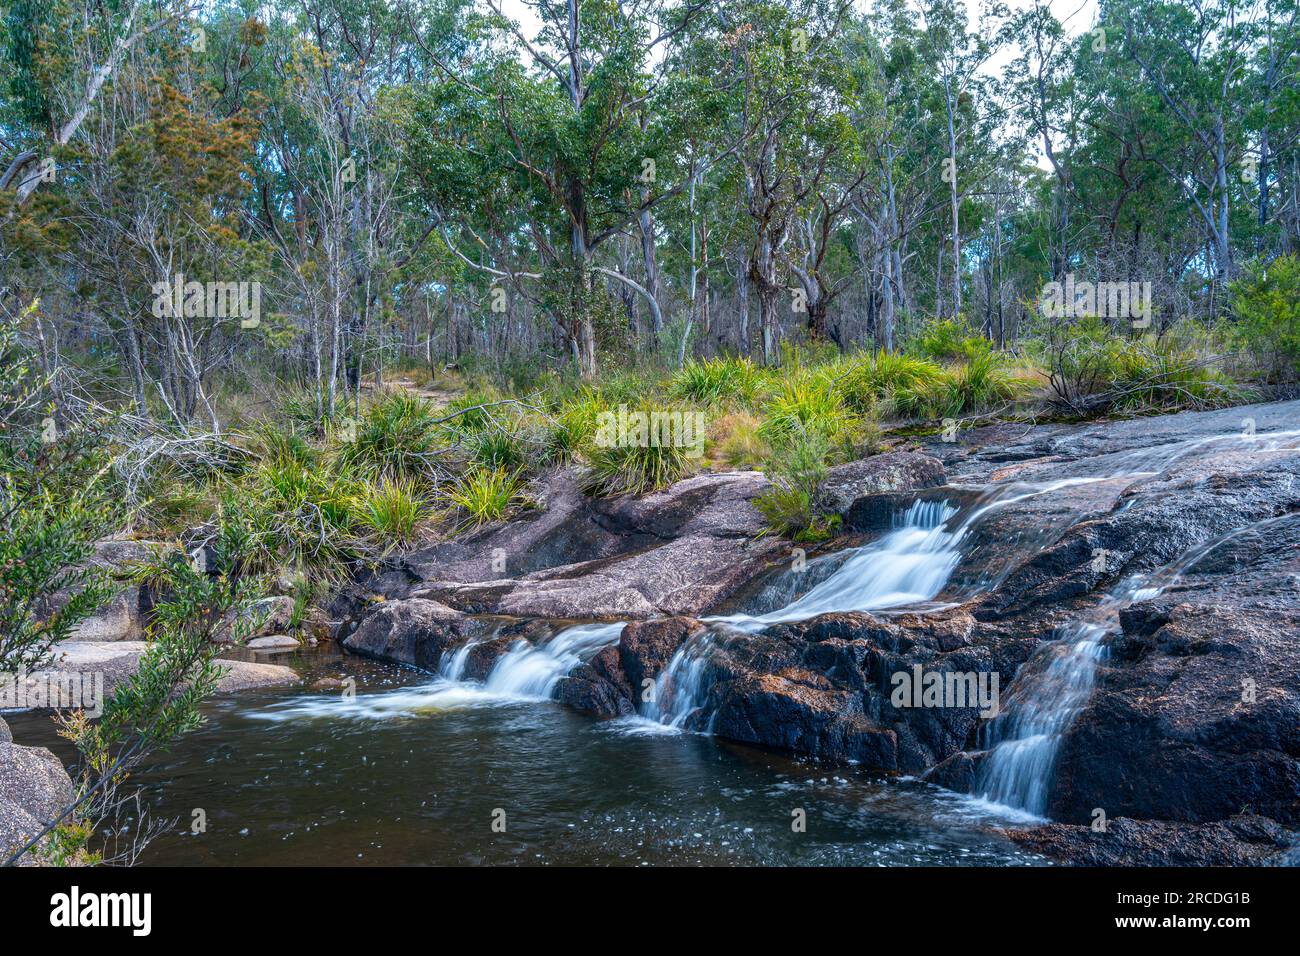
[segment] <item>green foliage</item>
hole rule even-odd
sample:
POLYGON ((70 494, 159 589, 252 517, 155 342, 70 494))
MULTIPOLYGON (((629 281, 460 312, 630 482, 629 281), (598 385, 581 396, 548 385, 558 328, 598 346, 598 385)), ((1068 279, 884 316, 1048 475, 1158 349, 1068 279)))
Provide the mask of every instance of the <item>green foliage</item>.
POLYGON ((1054 403, 1084 415, 1116 407, 1130 409, 1150 408, 1207 407, 1224 404, 1241 397, 1244 392, 1216 368, 1215 356, 1204 354, 1175 330, 1162 339, 1125 339, 1114 336, 1100 319, 1088 318, 1051 328, 1035 347, 1047 369, 1054 403))
POLYGON ((553 421, 545 435, 545 458, 557 464, 566 464, 576 459, 589 444, 596 431, 599 412, 606 410, 605 403, 598 392, 584 388, 557 409, 553 421))
POLYGON ((1030 386, 1006 366, 998 353, 989 352, 975 355, 951 368, 938 387, 935 399, 936 417, 953 416, 992 409, 996 406, 1019 399, 1028 393, 1030 386))
POLYGON ((61 434, 53 418, 37 419, 32 411, 38 384, 31 382, 24 354, 17 341, 15 324, 0 320, 0 672, 31 670, 47 662, 51 645, 70 636, 73 628, 97 609, 113 592, 104 574, 87 563, 94 551, 94 542, 114 529, 121 516, 106 483, 101 431, 79 427, 61 434))
POLYGON ((458 510, 461 517, 460 528, 471 528, 503 518, 512 505, 519 501, 520 476, 497 469, 472 468, 444 493, 448 503, 458 510))
POLYGON ((358 494, 356 509, 359 522, 367 529, 379 536, 387 544, 410 544, 419 523, 428 515, 429 509, 410 480, 383 478, 378 483, 364 485, 358 494))
MULTIPOLYGON (((649 435, 643 443, 638 436, 631 436, 629 441, 611 441, 594 449, 589 455, 589 468, 582 480, 582 488, 587 494, 599 497, 611 497, 623 495, 639 495, 668 486, 693 470, 690 449, 673 441, 661 441, 662 436, 649 435)), ((650 421, 652 413, 664 411, 642 404, 636 409, 650 421)))
POLYGON ((925 358, 940 362, 970 361, 989 355, 993 350, 993 342, 974 332, 964 321, 948 320, 933 320, 922 328, 910 344, 908 351, 925 358))
POLYGON ((219 511, 218 535, 238 571, 249 573, 273 573, 285 567, 301 567, 313 575, 329 578, 341 575, 346 564, 360 555, 352 538, 358 489, 356 482, 327 469, 313 467, 291 459, 283 462, 262 462, 246 478, 223 494, 219 511))
MULTIPOLYGON (((162 596, 153 608, 147 636, 149 644, 135 672, 116 684, 98 719, 92 721, 80 710, 62 715, 60 734, 73 742, 81 756, 74 803, 52 822, 53 839, 41 845, 38 856, 48 862, 92 862, 98 857, 86 847, 97 825, 120 816, 129 800, 120 793, 133 770, 154 751, 164 749, 202 723, 201 702, 213 693, 223 672, 216 658, 219 647, 213 639, 228 615, 240 620, 254 595, 250 581, 239 582, 225 575, 213 576, 196 567, 182 551, 174 549, 139 564, 131 574, 137 582, 150 584, 154 593, 162 596)), ((230 555, 218 554, 221 563, 229 563, 230 555)))
POLYGON ((860 413, 866 413, 876 408, 907 417, 929 415, 945 379, 945 370, 934 362, 896 352, 879 351, 875 354, 858 359, 838 378, 836 386, 848 407, 860 413))
POLYGON ((477 434, 471 439, 472 459, 485 468, 492 470, 518 471, 525 466, 528 455, 523 440, 512 433, 498 428, 477 434))
POLYGON ((431 460, 440 445, 434 423, 436 417, 430 405, 422 399, 401 389, 387 394, 366 409, 355 426, 355 438, 346 430, 335 431, 339 442, 336 454, 337 467, 344 473, 367 479, 427 477, 431 468, 431 460))
POLYGON ((1252 264, 1244 277, 1231 285, 1232 307, 1236 318, 1235 339, 1239 347, 1254 356, 1267 376, 1272 380, 1293 381, 1300 377, 1300 256, 1293 254, 1279 257, 1269 264, 1252 264))
POLYGON ((699 405, 710 405, 731 402, 752 405, 762 385, 763 375, 749 358, 725 357, 701 361, 689 360, 669 380, 669 393, 675 397, 687 399, 699 405))
POLYGON ((711 439, 708 451, 712 458, 720 460, 733 469, 757 468, 770 458, 772 451, 771 447, 759 434, 760 421, 751 414, 741 412, 726 415, 712 423, 710 427, 711 439))
POLYGON ((766 470, 772 488, 754 500, 755 506, 765 518, 771 531, 804 542, 818 541, 828 537, 839 524, 839 515, 826 517, 819 514, 817 505, 819 489, 827 474, 827 457, 831 449, 825 434, 818 431, 799 428, 786 441, 779 455, 773 457, 766 470))

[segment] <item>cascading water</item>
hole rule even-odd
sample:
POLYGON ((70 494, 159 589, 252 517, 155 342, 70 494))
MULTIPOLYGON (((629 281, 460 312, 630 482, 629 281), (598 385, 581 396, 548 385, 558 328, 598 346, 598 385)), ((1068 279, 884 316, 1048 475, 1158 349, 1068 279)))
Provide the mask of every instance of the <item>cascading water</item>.
POLYGON ((556 683, 579 663, 603 648, 617 641, 624 624, 620 623, 584 624, 565 629, 546 642, 534 645, 522 640, 516 643, 494 666, 483 685, 485 692, 500 696, 549 698, 556 683))
POLYGON ((974 791, 982 799, 1044 818, 1059 747, 1066 731, 1090 698, 1099 664, 1107 658, 1106 640, 1119 631, 1119 612, 1129 605, 1157 597, 1211 551, 1238 536, 1289 516, 1281 515, 1238 528, 1195 547, 1152 574, 1129 576, 1108 594, 1085 618, 1059 627, 1056 638, 1038 650, 1017 674, 1001 714, 985 728, 987 753, 974 791))

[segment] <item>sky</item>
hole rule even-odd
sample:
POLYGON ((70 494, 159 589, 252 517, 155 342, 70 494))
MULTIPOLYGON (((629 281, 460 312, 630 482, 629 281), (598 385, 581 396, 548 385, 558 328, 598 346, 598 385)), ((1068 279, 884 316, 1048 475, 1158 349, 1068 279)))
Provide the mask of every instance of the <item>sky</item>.
MULTIPOLYGON (((1097 0, 1050 0, 1049 5, 1057 19, 1062 21, 1071 35, 1084 32, 1092 27, 1097 15, 1097 0)), ((523 25, 525 35, 531 39, 538 27, 538 21, 532 9, 521 0, 499 0, 503 12, 523 25)), ((964 0, 972 23, 977 19, 981 0, 964 0)), ((1013 10, 1025 9, 1032 5, 1031 0, 1003 0, 1013 10)), ((1005 50, 1000 59, 995 61, 991 66, 998 66, 1014 54, 1005 50)), ((859 9, 868 9, 871 5, 870 0, 853 0, 859 9)))

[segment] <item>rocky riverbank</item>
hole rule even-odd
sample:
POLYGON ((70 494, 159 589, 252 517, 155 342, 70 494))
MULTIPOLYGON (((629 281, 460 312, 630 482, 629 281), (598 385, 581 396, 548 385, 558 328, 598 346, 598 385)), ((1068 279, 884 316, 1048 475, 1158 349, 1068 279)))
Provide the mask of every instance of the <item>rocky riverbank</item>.
MULTIPOLYGON (((456 677, 482 681, 520 648, 543 646, 573 620, 626 620, 613 641, 570 667, 548 689, 558 700, 599 717, 641 716, 879 772, 920 775, 939 786, 979 794, 988 788, 990 751, 1039 745, 1005 729, 1052 702, 1053 661, 1079 651, 1065 635, 1096 627, 1096 659, 1087 659, 1087 685, 1060 712, 1035 783, 1052 824, 1012 832, 1027 845, 1068 862, 1152 862, 1151 846, 1177 846, 1168 858, 1186 862, 1281 860, 1300 821, 1300 402, 1077 426, 992 426, 842 467, 828 484, 828 503, 867 550, 816 556, 762 533, 752 501, 766 486, 760 474, 701 475, 639 500, 591 501, 578 493, 573 472, 560 472, 547 485, 535 515, 467 538, 404 555, 339 603, 346 649, 434 671, 458 657, 456 677), (953 533, 943 586, 925 605, 761 618, 859 559, 897 525, 899 514, 918 500, 945 508, 946 522, 925 533, 953 533), (983 675, 997 680, 1005 713, 991 721, 978 702, 966 706, 913 706, 893 698, 897 674, 983 675), (676 712, 654 693, 675 694, 676 712), (688 674, 691 708, 680 707, 688 674)), ((907 552, 874 555, 879 565, 912 559, 907 552)))

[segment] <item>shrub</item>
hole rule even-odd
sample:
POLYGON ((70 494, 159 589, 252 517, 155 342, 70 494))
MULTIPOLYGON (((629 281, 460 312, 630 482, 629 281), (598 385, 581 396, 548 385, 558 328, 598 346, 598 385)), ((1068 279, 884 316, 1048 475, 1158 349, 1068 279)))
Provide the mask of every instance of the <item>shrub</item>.
POLYGON ((759 429, 760 436, 774 447, 779 447, 801 434, 816 433, 831 442, 851 428, 853 415, 827 377, 801 372, 791 373, 764 407, 765 417, 759 429))
POLYGON ((818 490, 827 473, 826 460, 830 447, 825 436, 819 432, 800 429, 787 442, 780 455, 769 462, 767 472, 772 488, 755 499, 754 504, 767 521, 770 531, 790 537, 797 541, 817 541, 829 536, 839 524, 839 515, 824 517, 817 513, 818 490))
POLYGON ((584 389, 557 409, 552 422, 545 436, 545 454, 547 459, 558 464, 565 464, 577 458, 588 444, 596 430, 599 413, 605 409, 603 401, 598 393, 590 389, 584 389))
POLYGON ((1290 255, 1277 258, 1270 265, 1254 264, 1243 278, 1231 284, 1232 307, 1236 320, 1235 339, 1238 346, 1253 355, 1269 379, 1290 381, 1300 377, 1300 256, 1290 255))
POLYGON ((964 320, 948 320, 932 320, 915 336, 908 349, 915 354, 939 362, 970 361, 993 353, 993 343, 970 328, 964 320))
POLYGON ((342 573, 344 564, 358 556, 352 537, 359 491, 355 482, 331 472, 294 461, 262 463, 242 481, 223 494, 218 521, 218 538, 240 572, 273 573, 287 567, 299 567, 320 578, 333 578, 342 573))
POLYGON ((935 405, 937 415, 956 415, 983 410, 1023 397, 1029 390, 1029 383, 1018 377, 1012 369, 1006 366, 1000 353, 986 353, 972 358, 951 368, 939 386, 935 405))
POLYGON ((471 439, 472 459, 481 466, 490 470, 501 470, 516 471, 523 467, 527 458, 527 453, 522 440, 516 434, 495 428, 478 434, 471 439))

